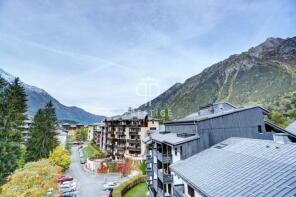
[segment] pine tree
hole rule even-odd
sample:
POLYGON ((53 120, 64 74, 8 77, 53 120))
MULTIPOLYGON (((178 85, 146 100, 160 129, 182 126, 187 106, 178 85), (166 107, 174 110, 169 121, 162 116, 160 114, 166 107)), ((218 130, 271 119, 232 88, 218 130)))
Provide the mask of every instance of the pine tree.
POLYGON ((20 143, 22 139, 22 128, 24 121, 26 117, 25 113, 27 108, 26 103, 26 95, 24 89, 21 85, 19 79, 15 79, 12 84, 7 83, 0 75, 0 153, 0 185, 6 182, 6 177, 12 173, 16 169, 21 166, 22 149, 20 143))
POLYGON ((5 140, 6 141, 21 142, 22 140, 22 127, 24 124, 25 119, 26 121, 26 115, 27 107, 26 102, 27 100, 25 91, 20 82, 18 78, 17 78, 11 83, 13 84, 8 84, 8 87, 4 88, 3 93, 1 108, 1 122, 2 126, 1 139, 5 140))
POLYGON ((30 131, 30 136, 27 147, 27 153, 26 160, 29 161, 36 161, 42 158, 47 158, 52 150, 59 144, 58 141, 57 137, 58 133, 56 132, 57 120, 54 107, 53 106, 51 102, 49 102, 45 107, 45 108, 38 110, 38 111, 34 117, 32 124, 29 131, 30 131))

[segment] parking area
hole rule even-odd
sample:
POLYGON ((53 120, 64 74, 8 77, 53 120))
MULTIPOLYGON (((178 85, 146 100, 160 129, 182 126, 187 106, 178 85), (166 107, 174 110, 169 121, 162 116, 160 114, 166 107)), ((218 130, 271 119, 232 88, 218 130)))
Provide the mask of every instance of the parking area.
POLYGON ((67 171, 67 175, 69 175, 73 177, 77 182, 77 196, 84 197, 102 197, 104 193, 103 191, 104 189, 103 185, 109 182, 111 182, 115 180, 121 182, 127 179, 125 178, 121 178, 120 174, 106 174, 102 175, 96 174, 90 173, 92 172, 85 171, 80 163, 80 159, 79 154, 77 147, 73 147, 72 149, 71 160, 71 164, 69 170, 67 171))

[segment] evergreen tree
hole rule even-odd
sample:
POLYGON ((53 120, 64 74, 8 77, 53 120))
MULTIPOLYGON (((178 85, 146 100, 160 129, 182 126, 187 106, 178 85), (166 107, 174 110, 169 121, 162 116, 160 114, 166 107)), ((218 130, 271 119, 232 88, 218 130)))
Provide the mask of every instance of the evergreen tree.
POLYGON ((12 84, 7 83, 0 75, 0 153, 0 185, 6 182, 6 177, 12 173, 16 169, 22 165, 22 152, 24 152, 20 143, 22 139, 22 127, 26 118, 25 112, 27 107, 26 104, 26 95, 24 89, 21 85, 19 79, 15 79, 12 84))
POLYGON ((162 122, 166 122, 170 120, 169 113, 169 108, 167 107, 165 108, 164 117, 164 121, 162 122))
POLYGON ((25 91, 20 82, 18 78, 16 78, 13 82, 6 87, 3 84, 3 82, 0 82, 2 84, 2 88, 4 88, 3 92, 1 93, 3 94, 1 100, 1 123, 0 123, 2 127, 1 134, 0 138, 6 141, 21 142, 22 140, 22 127, 24 124, 25 119, 26 121, 26 115, 27 107, 26 102, 27 100, 25 91))
POLYGON ((45 107, 45 108, 38 110, 38 111, 34 117, 32 124, 29 131, 30 131, 30 136, 27 147, 27 153, 26 160, 29 161, 36 161, 42 158, 47 158, 52 150, 59 144, 58 141, 57 137, 58 133, 56 132, 57 120, 54 107, 53 106, 51 102, 49 102, 45 107))

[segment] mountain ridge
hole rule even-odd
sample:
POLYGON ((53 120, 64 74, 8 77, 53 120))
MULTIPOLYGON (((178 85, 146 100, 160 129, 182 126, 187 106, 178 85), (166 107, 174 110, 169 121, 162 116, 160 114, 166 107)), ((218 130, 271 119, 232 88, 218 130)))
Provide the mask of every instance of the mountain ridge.
POLYGON ((288 39, 276 38, 268 38, 262 43, 242 53, 231 55, 227 58, 206 68, 200 73, 189 78, 182 83, 175 84, 166 91, 151 101, 151 105, 147 104, 142 105, 137 109, 144 110, 152 110, 170 108, 172 112, 172 118, 180 118, 198 110, 201 106, 220 101, 228 101, 238 105, 244 105, 248 103, 261 103, 266 104, 277 97, 292 91, 296 90, 296 79, 295 75, 296 63, 296 37, 286 38, 288 39))
MULTIPOLYGON (((25 89, 25 91, 27 95, 27 99, 28 111, 27 113, 29 117, 33 117, 37 110, 43 107, 51 100, 56 110, 56 113, 59 120, 63 120, 64 121, 66 120, 73 121, 85 124, 91 124, 97 122, 99 122, 105 118, 105 116, 97 115, 88 112, 83 109, 80 108, 75 106, 66 106, 61 103, 56 99, 49 94, 45 90, 35 86, 29 85, 21 81, 21 83, 25 89)), ((0 76, 4 78, 7 82, 12 82, 16 77, 12 75, 0 68, 0 76)))

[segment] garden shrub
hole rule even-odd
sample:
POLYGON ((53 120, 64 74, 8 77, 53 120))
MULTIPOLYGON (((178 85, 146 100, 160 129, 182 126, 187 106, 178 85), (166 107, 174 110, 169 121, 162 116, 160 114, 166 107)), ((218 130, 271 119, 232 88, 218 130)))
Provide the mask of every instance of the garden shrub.
POLYGON ((115 188, 114 189, 112 193, 112 196, 115 197, 123 197, 126 192, 137 185, 146 181, 146 176, 144 175, 141 175, 134 177, 124 182, 115 188))

